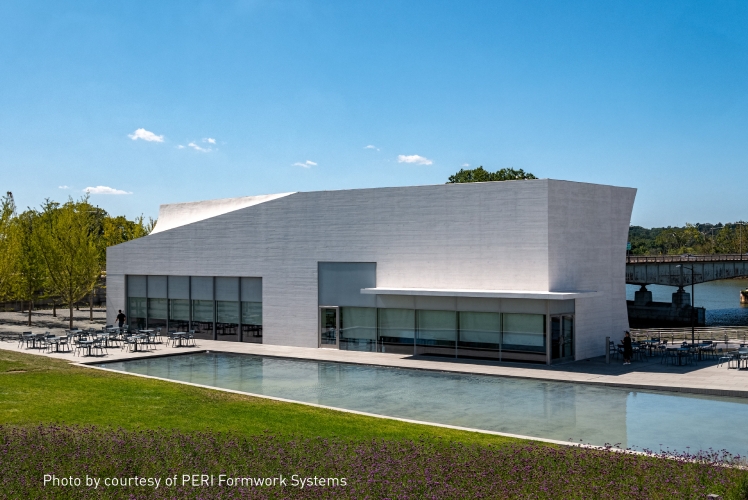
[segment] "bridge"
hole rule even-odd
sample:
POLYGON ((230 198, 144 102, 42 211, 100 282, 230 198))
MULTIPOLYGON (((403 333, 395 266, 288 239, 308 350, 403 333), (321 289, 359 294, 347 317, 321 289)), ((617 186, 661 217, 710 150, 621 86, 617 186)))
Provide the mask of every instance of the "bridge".
POLYGON ((709 255, 668 255, 646 256, 627 256, 626 265, 626 283, 645 286, 653 284, 683 287, 706 282, 720 280, 736 278, 748 278, 748 254, 713 254, 709 255))

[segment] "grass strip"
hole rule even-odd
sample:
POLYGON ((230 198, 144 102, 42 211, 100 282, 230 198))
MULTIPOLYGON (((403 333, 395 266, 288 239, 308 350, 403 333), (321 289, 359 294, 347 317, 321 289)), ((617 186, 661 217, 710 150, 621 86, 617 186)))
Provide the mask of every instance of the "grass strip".
POLYGON ((0 477, 0 497, 72 499, 85 498, 257 498, 439 498, 642 499, 705 498, 711 492, 729 499, 745 498, 748 477, 745 471, 720 465, 720 456, 707 456, 669 459, 565 446, 547 446, 531 442, 499 446, 452 443, 427 438, 415 440, 357 440, 277 436, 267 433, 251 436, 209 432, 197 433, 163 430, 133 431, 94 427, 41 426, 21 428, 0 426, 0 468, 6 472, 0 477))

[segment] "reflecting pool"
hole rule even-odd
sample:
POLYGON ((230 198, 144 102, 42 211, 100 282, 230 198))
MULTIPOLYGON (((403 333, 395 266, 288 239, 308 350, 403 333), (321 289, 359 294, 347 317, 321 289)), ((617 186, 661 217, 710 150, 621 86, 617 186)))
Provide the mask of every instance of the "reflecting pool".
POLYGON ((588 385, 407 369, 300 360, 279 359, 252 355, 204 352, 182 355, 104 363, 94 365, 124 372, 134 373, 388 416, 566 441, 582 442, 597 445, 611 444, 626 448, 693 452, 710 448, 748 456, 748 433, 739 430, 748 419, 748 399, 630 390, 588 385))

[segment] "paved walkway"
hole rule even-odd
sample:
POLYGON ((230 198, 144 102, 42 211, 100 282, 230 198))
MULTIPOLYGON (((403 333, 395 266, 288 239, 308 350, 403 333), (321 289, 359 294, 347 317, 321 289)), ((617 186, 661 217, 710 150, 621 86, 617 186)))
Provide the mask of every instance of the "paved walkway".
POLYGON ((649 358, 648 362, 638 362, 625 366, 619 361, 611 361, 611 365, 606 365, 603 358, 552 366, 511 363, 501 363, 472 360, 347 351, 217 341, 197 340, 198 348, 167 347, 163 345, 152 351, 132 353, 116 348, 110 348, 105 356, 78 357, 68 353, 45 353, 39 350, 19 348, 16 341, 0 341, 0 349, 29 353, 63 359, 77 363, 89 363, 185 353, 205 350, 313 360, 476 374, 613 386, 635 389, 645 389, 748 398, 748 370, 727 369, 726 365, 718 367, 716 361, 702 361, 690 366, 661 365, 659 358, 649 358))

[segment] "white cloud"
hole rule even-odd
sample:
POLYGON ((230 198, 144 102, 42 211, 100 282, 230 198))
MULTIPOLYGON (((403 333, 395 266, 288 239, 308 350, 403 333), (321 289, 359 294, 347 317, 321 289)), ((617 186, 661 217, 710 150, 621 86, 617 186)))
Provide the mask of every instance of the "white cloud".
POLYGON ((62 190, 70 189, 69 186, 65 185, 58 186, 59 189, 64 189, 62 190))
POLYGON ((206 153, 211 151, 211 149, 209 148, 203 148, 199 146, 193 142, 188 143, 188 147, 195 149, 194 150, 206 153))
POLYGON ((209 143, 215 145, 216 143, 216 139, 212 138, 204 138, 203 137, 202 142, 209 143))
POLYGON ((308 160, 304 162, 303 163, 299 162, 294 163, 292 166, 297 166, 305 168, 310 168, 317 165, 317 163, 309 160, 308 160))
POLYGON ((368 145, 363 148, 365 149, 372 149, 378 151, 380 151, 380 149, 373 145, 368 145))
POLYGON ((429 165, 433 164, 433 161, 419 155, 398 155, 398 163, 406 163, 422 165, 429 165))
POLYGON ((92 194, 119 195, 134 194, 130 192, 105 186, 97 186, 95 187, 88 187, 83 190, 84 192, 92 194))
POLYGON ((177 149, 184 149, 185 147, 185 146, 180 144, 180 145, 177 146, 177 149))
POLYGON ((164 135, 157 135, 152 132, 148 131, 143 128, 139 128, 132 134, 127 135, 133 140, 141 139, 150 142, 164 142, 164 135))
POLYGON ((463 167, 468 167, 471 165, 468 163, 464 163, 460 166, 463 167))

